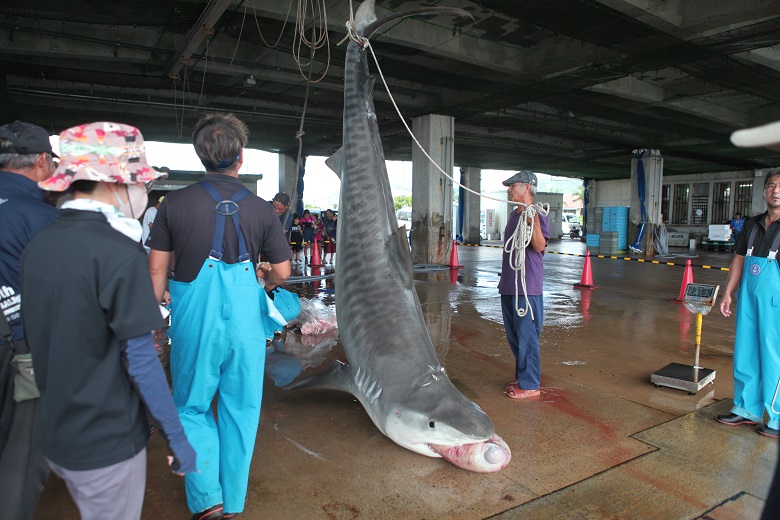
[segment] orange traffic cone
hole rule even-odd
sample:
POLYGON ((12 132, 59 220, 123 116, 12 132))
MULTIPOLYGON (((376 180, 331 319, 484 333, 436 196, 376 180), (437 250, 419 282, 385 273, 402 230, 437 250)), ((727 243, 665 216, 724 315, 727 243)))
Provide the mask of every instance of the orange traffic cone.
POLYGON ((686 288, 688 284, 694 283, 693 273, 692 268, 692 263, 690 259, 687 259, 686 262, 685 270, 678 298, 671 301, 682 302, 685 295, 686 288))
POLYGON ((321 282, 320 281, 320 276, 322 271, 322 267, 312 267, 311 270, 311 276, 315 278, 313 282, 313 288, 315 292, 319 291, 321 282))
POLYGON ((459 263, 457 247, 457 241, 453 239, 451 254, 449 268, 460 268, 465 267, 459 263))
POLYGON ((318 242, 315 240, 312 244, 312 254, 310 266, 312 267, 315 266, 319 267, 322 266, 319 248, 318 242))
POLYGON ((579 284, 574 284, 574 288, 585 288, 589 289, 596 288, 599 286, 593 284, 593 279, 592 275, 591 268, 590 252, 588 251, 586 255, 582 273, 581 280, 579 284))

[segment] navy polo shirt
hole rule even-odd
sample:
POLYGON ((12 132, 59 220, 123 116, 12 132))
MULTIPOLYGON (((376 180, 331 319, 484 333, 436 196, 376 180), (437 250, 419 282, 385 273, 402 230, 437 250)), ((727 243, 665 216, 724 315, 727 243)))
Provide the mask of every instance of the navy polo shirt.
POLYGON ((775 221, 770 225, 768 229, 764 228, 767 215, 767 211, 745 221, 744 229, 738 236, 735 249, 735 253, 743 256, 747 255, 748 241, 754 227, 757 227, 753 252, 753 256, 760 257, 767 257, 771 246, 776 236, 780 231, 780 221, 775 221))
MULTIPOLYGON (((147 245, 154 250, 175 253, 174 281, 191 282, 196 278, 212 247, 216 221, 215 202, 201 186, 194 184, 182 189, 170 192, 160 205, 147 245)), ((240 224, 252 262, 256 266, 259 257, 273 264, 289 260, 291 256, 290 246, 284 234, 278 217, 270 204, 257 196, 251 194, 238 203, 240 224)), ((219 174, 206 174, 203 179, 211 183, 223 198, 228 199, 244 186, 237 178, 219 174)), ((227 264, 236 263, 238 255, 238 239, 232 220, 227 218, 223 242, 224 254, 222 261, 227 264)))
POLYGON ((14 335, 14 341, 25 338, 21 320, 20 259, 24 250, 30 241, 39 231, 57 218, 58 210, 45 201, 46 192, 38 187, 37 183, 22 175, 6 171, 0 171, 0 246, 0 308, 9 322, 14 335))

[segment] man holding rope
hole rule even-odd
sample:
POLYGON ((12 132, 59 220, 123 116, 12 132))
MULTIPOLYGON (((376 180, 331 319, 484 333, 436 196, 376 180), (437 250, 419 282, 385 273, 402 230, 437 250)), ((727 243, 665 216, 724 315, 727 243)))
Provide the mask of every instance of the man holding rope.
POLYGON ((517 209, 510 214, 504 233, 504 250, 501 276, 498 287, 501 298, 502 312, 508 342, 516 361, 516 381, 509 384, 506 389, 507 398, 521 399, 540 396, 540 359, 539 338, 543 323, 543 256, 550 234, 550 222, 546 209, 534 204, 538 178, 531 171, 520 171, 504 181, 510 201, 518 204, 517 209))

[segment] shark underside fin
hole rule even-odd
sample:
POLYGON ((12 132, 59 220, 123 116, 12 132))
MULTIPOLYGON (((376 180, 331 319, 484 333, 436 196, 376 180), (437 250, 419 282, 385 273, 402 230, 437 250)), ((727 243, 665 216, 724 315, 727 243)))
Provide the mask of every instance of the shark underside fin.
POLYGON ((283 388, 287 390, 298 389, 319 389, 341 391, 348 393, 353 393, 353 379, 350 366, 336 359, 328 368, 311 376, 289 384, 283 388))

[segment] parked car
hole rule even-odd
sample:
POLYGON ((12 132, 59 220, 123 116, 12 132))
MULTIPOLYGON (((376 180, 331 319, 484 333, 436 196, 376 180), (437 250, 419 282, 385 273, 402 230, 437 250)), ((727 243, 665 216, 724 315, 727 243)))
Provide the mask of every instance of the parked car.
POLYGON ((581 237, 582 233, 582 227, 576 215, 572 214, 564 214, 562 222, 562 236, 568 236, 573 239, 581 237))
POLYGON ((401 209, 397 210, 396 215, 399 227, 402 226, 406 226, 407 238, 411 246, 411 238, 412 216, 412 207, 402 207, 401 209))

